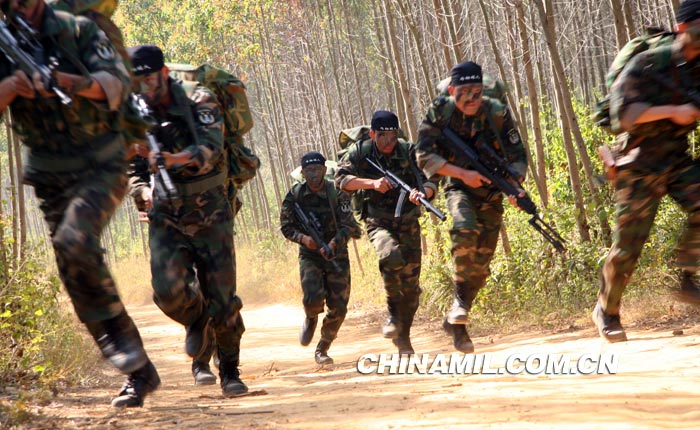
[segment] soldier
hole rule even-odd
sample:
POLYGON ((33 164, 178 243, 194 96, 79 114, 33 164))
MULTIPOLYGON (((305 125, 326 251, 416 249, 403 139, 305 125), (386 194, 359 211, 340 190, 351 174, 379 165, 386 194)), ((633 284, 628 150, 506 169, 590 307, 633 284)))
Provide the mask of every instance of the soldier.
POLYGON ((696 278, 700 248, 700 167, 688 154, 687 134, 696 129, 700 111, 687 94, 700 90, 700 0, 685 0, 677 10, 676 40, 672 43, 640 53, 630 60, 612 86, 610 102, 610 115, 613 128, 625 131, 619 138, 620 146, 614 168, 616 175, 614 179, 617 221, 613 243, 603 267, 598 300, 592 316, 601 337, 610 342, 626 341, 626 335, 620 321, 620 308, 622 294, 630 278, 652 225, 661 198, 667 194, 676 201, 687 214, 686 228, 677 247, 677 263, 681 270, 681 284, 676 293, 679 300, 693 304, 700 304, 700 292, 696 278))
POLYGON ((126 146, 120 128, 120 110, 128 95, 130 87, 128 73, 121 59, 103 32, 90 20, 61 12, 55 12, 41 0, 5 0, 0 3, 9 23, 20 13, 38 33, 47 58, 51 56, 63 59, 54 75, 58 85, 70 98, 70 104, 62 103, 56 95, 45 88, 38 73, 28 76, 20 70, 15 71, 4 57, 0 62, 0 108, 10 107, 16 130, 29 151, 24 174, 24 182, 33 186, 48 225, 61 279, 71 299, 77 314, 97 343, 105 357, 123 373, 128 375, 127 382, 112 404, 117 407, 142 407, 146 395, 156 389, 161 383, 156 370, 146 354, 137 328, 121 302, 113 279, 103 260, 100 236, 126 192, 127 179, 124 158, 126 146))
POLYGON ((421 259, 420 227, 418 221, 420 214, 418 198, 433 198, 437 187, 427 180, 414 164, 414 145, 398 139, 399 125, 397 115, 381 109, 373 114, 369 139, 361 140, 351 145, 340 161, 335 177, 336 188, 352 193, 363 192, 363 211, 361 218, 365 221, 367 233, 379 257, 379 267, 384 283, 387 299, 389 318, 382 330, 383 336, 392 340, 401 354, 414 354, 410 339, 410 331, 414 316, 419 304, 421 259), (395 211, 401 190, 393 187, 386 177, 379 177, 379 173, 367 161, 367 157, 391 171, 414 188, 397 217, 395 211))
POLYGON ((333 359, 326 354, 346 315, 350 291, 350 274, 347 241, 358 228, 353 216, 349 198, 345 192, 337 192, 332 182, 325 180, 326 171, 325 158, 319 152, 309 152, 301 158, 302 174, 306 182, 295 184, 287 194, 282 205, 280 217, 281 230, 286 239, 299 244, 299 255, 301 282, 303 293, 303 303, 306 316, 299 338, 301 345, 306 346, 311 342, 317 324, 318 316, 323 311, 324 301, 328 309, 323 321, 321 331, 321 338, 315 350, 315 362, 322 365, 333 364, 333 359), (317 221, 322 240, 326 242, 334 255, 326 255, 295 213, 295 204, 303 211, 307 217, 317 221))
MULTIPOLYGON (((131 193, 141 208, 148 208, 152 282, 155 302, 165 314, 186 327, 185 351, 193 358, 193 373, 198 383, 211 383, 213 376, 207 363, 197 360, 212 341, 209 334, 213 331, 219 362, 220 381, 224 397, 247 393, 247 386, 240 380, 239 367, 240 340, 245 329, 240 312, 243 303, 236 294, 236 281, 232 210, 224 188, 226 176, 223 153, 223 123, 221 111, 213 93, 199 85, 189 98, 183 87, 169 76, 161 49, 153 45, 142 45, 129 50, 142 97, 153 110, 153 116, 159 125, 152 131, 162 148, 161 156, 177 190, 177 196, 169 196, 157 187, 150 189, 148 169, 136 169, 131 176, 131 193)), ((153 151, 148 156, 151 169, 155 168, 158 156, 153 151)))
MULTIPOLYGON (((455 287, 454 302, 443 324, 446 331, 452 334, 455 349, 469 354, 475 350, 466 328, 469 310, 480 289, 484 286, 489 273, 489 265, 497 244, 503 214, 502 193, 496 188, 489 186, 490 181, 475 171, 444 147, 442 129, 448 126, 468 144, 478 140, 491 146, 507 160, 515 171, 524 177, 526 169, 526 158, 524 149, 508 108, 497 100, 483 96, 482 68, 477 64, 468 60, 453 67, 447 95, 442 95, 433 100, 420 127, 416 153, 418 164, 429 178, 435 175, 446 176, 445 191, 448 208, 453 218, 453 223, 450 233, 455 287)), ((515 205, 515 197, 509 196, 511 203, 515 205)))

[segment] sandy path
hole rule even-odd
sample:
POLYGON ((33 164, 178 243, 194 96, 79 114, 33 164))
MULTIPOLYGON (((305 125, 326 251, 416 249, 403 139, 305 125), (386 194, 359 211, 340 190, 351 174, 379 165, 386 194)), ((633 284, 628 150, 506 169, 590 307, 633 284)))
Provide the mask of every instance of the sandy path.
MULTIPOLYGON (((150 355, 159 370, 163 384, 142 409, 118 411, 108 405, 121 384, 122 376, 115 374, 114 385, 71 392, 40 411, 45 417, 26 428, 133 429, 157 430, 193 428, 202 429, 468 429, 636 429, 700 429, 700 367, 698 361, 700 326, 666 326, 660 329, 628 330, 630 342, 608 346, 596 337, 593 328, 550 335, 530 333, 502 337, 474 339, 478 353, 490 357, 492 369, 500 367, 511 354, 556 353, 578 357, 586 353, 618 355, 619 363, 616 375, 566 375, 548 376, 472 374, 462 375, 362 375, 356 371, 356 360, 364 353, 394 353, 392 344, 379 336, 379 323, 352 312, 330 352, 337 364, 331 369, 319 369, 313 361, 313 347, 302 348, 297 342, 298 328, 304 316, 300 308, 281 305, 243 310, 248 330, 243 338, 242 375, 251 390, 262 394, 223 400, 218 386, 194 387, 189 362, 183 351, 184 330, 163 316, 153 305, 129 309, 141 330, 150 355), (682 329, 683 335, 673 336, 672 331, 682 329)), ((415 330, 413 346, 419 353, 452 353, 451 343, 435 322, 423 324, 415 330)))

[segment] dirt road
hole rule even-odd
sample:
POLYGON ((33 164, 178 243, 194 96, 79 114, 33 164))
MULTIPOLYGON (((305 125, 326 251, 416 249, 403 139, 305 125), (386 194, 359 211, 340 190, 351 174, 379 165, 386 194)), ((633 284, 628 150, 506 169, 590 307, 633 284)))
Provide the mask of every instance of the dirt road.
MULTIPOLYGON (((243 339, 242 376, 254 395, 223 400, 218 386, 194 387, 188 360, 183 351, 184 330, 163 316, 153 305, 130 309, 162 378, 162 388, 148 399, 143 409, 118 411, 108 406, 111 398, 118 390, 122 377, 115 374, 113 385, 87 390, 76 390, 39 411, 45 416, 27 428, 130 429, 154 430, 179 429, 452 429, 635 429, 700 429, 700 326, 667 325, 660 329, 628 330, 630 342, 612 345, 601 343, 591 327, 571 332, 547 335, 532 333, 492 338, 475 338, 476 352, 490 358, 490 369, 502 368, 511 355, 568 353, 574 360, 587 353, 614 355, 618 358, 617 374, 535 376, 523 374, 404 375, 359 374, 355 366, 361 354, 394 353, 393 346, 379 335, 379 322, 351 313, 330 353, 338 363, 331 369, 319 369, 313 361, 313 348, 299 346, 296 339, 303 316, 301 309, 282 305, 243 310, 248 329, 243 339)), ((415 331, 413 344, 418 353, 452 353, 451 344, 435 323, 421 324, 415 331)))

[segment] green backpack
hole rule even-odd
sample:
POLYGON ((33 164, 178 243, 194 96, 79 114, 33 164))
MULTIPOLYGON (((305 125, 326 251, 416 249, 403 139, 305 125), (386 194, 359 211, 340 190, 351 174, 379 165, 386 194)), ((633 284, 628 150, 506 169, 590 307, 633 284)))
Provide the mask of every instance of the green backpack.
POLYGON ((604 98, 596 104, 592 117, 596 124, 611 134, 617 134, 621 132, 613 127, 611 123, 610 112, 610 91, 615 81, 629 61, 637 55, 648 50, 673 43, 675 39, 675 33, 666 31, 659 28, 647 28, 647 34, 640 36, 629 41, 618 53, 612 63, 606 75, 606 89, 608 93, 604 98))
POLYGON ((197 66, 167 63, 171 77, 182 80, 187 93, 191 94, 198 84, 205 86, 214 93, 222 107, 224 118, 225 151, 228 165, 229 185, 229 197, 233 198, 238 190, 255 177, 260 167, 260 160, 248 147, 243 144, 242 136, 249 132, 254 124, 243 82, 237 77, 226 71, 208 64, 204 64, 197 66))

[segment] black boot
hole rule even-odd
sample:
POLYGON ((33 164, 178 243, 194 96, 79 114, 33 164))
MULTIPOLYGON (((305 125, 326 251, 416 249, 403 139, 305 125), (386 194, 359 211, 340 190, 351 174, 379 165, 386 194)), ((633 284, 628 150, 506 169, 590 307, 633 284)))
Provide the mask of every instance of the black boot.
POLYGON ((192 365, 192 373, 194 377, 195 385, 211 385, 215 384, 216 380, 216 376, 212 372, 208 363, 208 362, 193 360, 192 365))
POLYGON ((202 354, 205 348, 209 345, 210 339, 209 335, 210 331, 208 328, 209 316, 206 311, 201 314, 199 318, 186 328, 185 351, 191 357, 196 357, 202 354))
POLYGON ((681 279, 680 289, 676 291, 675 295, 678 300, 684 303, 695 305, 700 305, 700 289, 696 280, 695 279, 695 274, 687 272, 683 272, 681 279))
POLYGON ((457 350, 466 354, 474 352, 474 346, 469 336, 465 325, 461 324, 449 324, 447 317, 443 322, 443 328, 447 334, 453 337, 453 345, 457 350))
POLYGON ((157 372, 152 362, 148 360, 145 366, 129 375, 127 381, 123 386, 117 397, 113 399, 111 403, 113 407, 141 407, 143 406, 146 395, 156 390, 159 386, 161 381, 157 372))
POLYGON ((140 335, 133 321, 125 311, 117 316, 108 320, 98 321, 89 321, 85 322, 86 327, 95 340, 101 351, 103 356, 107 359, 118 369, 125 374, 129 374, 145 366, 148 360, 140 335))
POLYGON ((224 397, 233 397, 244 394, 248 392, 248 387, 242 382, 240 378, 238 354, 234 355, 227 355, 223 354, 219 351, 220 364, 219 365, 219 373, 221 381, 222 392, 224 397))
POLYGON ((412 346, 409 336, 405 335, 401 335, 396 338, 392 340, 393 344, 398 348, 398 353, 401 355, 413 355, 415 352, 412 346))
POLYGON ((611 315, 604 312, 600 303, 597 303, 592 313, 592 319, 598 329, 600 336, 604 338, 611 343, 627 341, 627 336, 621 324, 619 315, 611 315))
POLYGON ((299 337, 299 341, 302 346, 306 346, 309 345, 314 335, 318 320, 318 316, 314 316, 313 318, 307 317, 305 318, 299 337))
POLYGON ((322 365, 332 365, 334 362, 332 358, 327 355, 328 350, 332 342, 324 339, 321 339, 318 344, 315 351, 315 360, 317 364, 322 365))
POLYGON ((398 318, 398 300, 394 298, 387 298, 387 302, 389 317, 386 322, 382 328, 382 334, 384 338, 391 339, 396 339, 399 335, 401 329, 401 325, 398 318))

